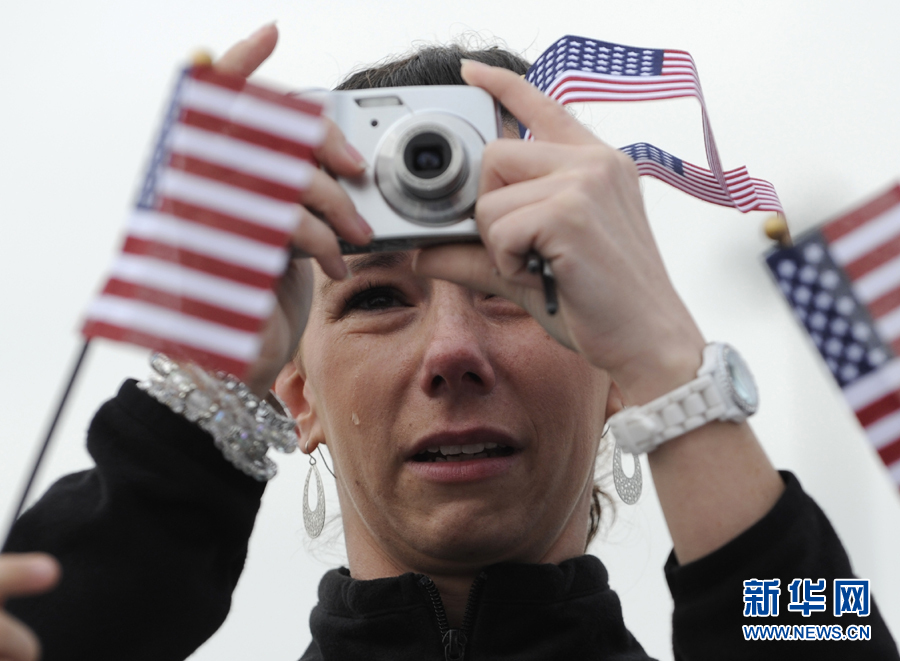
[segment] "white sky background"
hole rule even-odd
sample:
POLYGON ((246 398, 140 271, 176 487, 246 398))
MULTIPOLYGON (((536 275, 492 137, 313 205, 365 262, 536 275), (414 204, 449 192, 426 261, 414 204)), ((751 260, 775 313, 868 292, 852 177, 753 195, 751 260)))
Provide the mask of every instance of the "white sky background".
MULTIPOLYGON (((254 1, 160 0, 151 4, 84 0, 77 2, 5 2, 0 7, 0 55, 4 83, 0 106, 0 307, 2 318, 0 397, 5 428, 0 445, 0 517, 6 525, 47 417, 79 343, 76 331, 83 308, 100 284, 114 251, 177 67, 200 45, 219 53, 266 21, 278 20, 282 41, 261 77, 285 85, 330 87, 355 67, 407 49, 412 42, 451 39, 463 33, 500 38, 530 59, 567 32, 640 47, 688 49, 697 63, 724 167, 747 165, 753 175, 774 182, 796 234, 880 192, 900 178, 899 49, 895 43, 900 7, 894 0, 862 2, 767 0, 745 3, 713 1, 662 2, 653 0, 520 2, 471 0, 438 3, 407 0, 254 1)), ((655 181, 645 180, 646 205, 671 276, 709 339, 728 340, 742 351, 757 376, 763 407, 752 423, 776 465, 794 470, 834 523, 860 576, 870 578, 882 612, 895 634, 900 634, 900 498, 825 369, 765 274, 760 256, 771 244, 760 232, 765 214, 745 214, 700 202, 655 181)), ((281 473, 267 490, 245 570, 227 623, 192 659, 298 659, 309 641, 307 621, 320 575, 343 558, 337 523, 333 540, 309 543, 302 528, 301 493, 308 462, 299 455, 281 458, 281 473)), ((670 600, 661 569, 671 545, 650 485, 637 507, 620 506, 611 531, 591 549, 605 561, 623 601, 626 622, 651 655, 670 660, 670 600)), ((61 475, 90 465, 81 440, 93 411, 127 377, 147 374, 146 352, 97 341, 41 477, 40 491, 61 475)), ((584 115, 616 146, 644 139, 693 162, 703 162, 699 109, 690 101, 586 109, 584 115)), ((336 511, 332 478, 323 471, 330 493, 331 514, 336 511)))

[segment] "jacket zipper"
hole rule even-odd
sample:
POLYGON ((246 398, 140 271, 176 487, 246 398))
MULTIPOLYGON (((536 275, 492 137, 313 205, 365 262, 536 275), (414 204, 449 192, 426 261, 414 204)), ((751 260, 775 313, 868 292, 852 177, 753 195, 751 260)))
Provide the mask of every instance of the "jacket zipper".
POLYGON ((472 585, 469 592, 460 629, 450 628, 445 609, 438 590, 431 578, 423 575, 419 582, 427 593, 436 616, 444 648, 445 661, 463 661, 467 642, 474 620, 478 600, 487 574, 483 572, 477 576, 472 585))

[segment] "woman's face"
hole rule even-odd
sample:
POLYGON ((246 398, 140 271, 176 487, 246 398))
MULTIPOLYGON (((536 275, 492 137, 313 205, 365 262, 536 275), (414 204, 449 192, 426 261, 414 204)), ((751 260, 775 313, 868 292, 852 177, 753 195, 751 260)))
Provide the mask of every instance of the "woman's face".
POLYGON ((303 443, 326 443, 333 457, 351 565, 355 548, 382 555, 401 570, 436 571, 507 560, 536 562, 549 559, 562 539, 576 539, 583 552, 594 460, 604 421, 609 384, 607 376, 549 337, 524 310, 505 300, 413 274, 411 253, 383 253, 347 258, 355 277, 345 282, 332 281, 317 271, 313 309, 301 344, 301 364, 295 377, 280 384, 293 407, 299 407, 303 443))

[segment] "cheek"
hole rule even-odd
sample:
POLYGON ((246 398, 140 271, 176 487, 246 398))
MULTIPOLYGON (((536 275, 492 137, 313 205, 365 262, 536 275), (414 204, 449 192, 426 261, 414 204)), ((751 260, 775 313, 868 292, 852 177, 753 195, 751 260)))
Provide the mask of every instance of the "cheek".
POLYGON ((333 339, 322 338, 317 342, 310 342, 306 355, 312 357, 308 364, 309 387, 313 390, 317 404, 316 411, 322 434, 342 473, 343 480, 350 489, 364 485, 368 491, 381 491, 379 484, 384 482, 384 474, 399 463, 393 442, 394 426, 408 389, 411 360, 399 354, 396 347, 387 347, 362 335, 346 335, 333 339))
POLYGON ((538 447, 537 461, 557 468, 546 478, 561 483, 571 481, 569 488, 580 491, 583 481, 591 476, 604 423, 609 384, 608 375, 590 365, 579 355, 561 346, 547 335, 546 340, 531 343, 520 349, 521 356, 511 364, 520 366, 518 374, 509 376, 524 390, 519 397, 530 407, 530 418, 541 441, 538 447))
POLYGON ((514 388, 522 392, 522 397, 530 401, 533 408, 534 420, 557 426, 559 431, 580 429, 586 431, 602 428, 609 385, 608 374, 592 366, 578 354, 562 346, 541 330, 538 337, 509 348, 511 352, 504 363, 509 365, 509 379, 514 388))

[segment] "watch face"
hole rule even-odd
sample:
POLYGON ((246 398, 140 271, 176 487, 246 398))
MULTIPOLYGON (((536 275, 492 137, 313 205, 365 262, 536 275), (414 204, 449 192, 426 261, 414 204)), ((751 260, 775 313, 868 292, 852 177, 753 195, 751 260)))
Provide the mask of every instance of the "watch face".
POLYGON ((741 357, 735 350, 727 347, 724 355, 726 368, 731 382, 732 391, 735 396, 735 402, 745 413, 749 415, 755 412, 758 406, 758 392, 750 371, 741 357))

